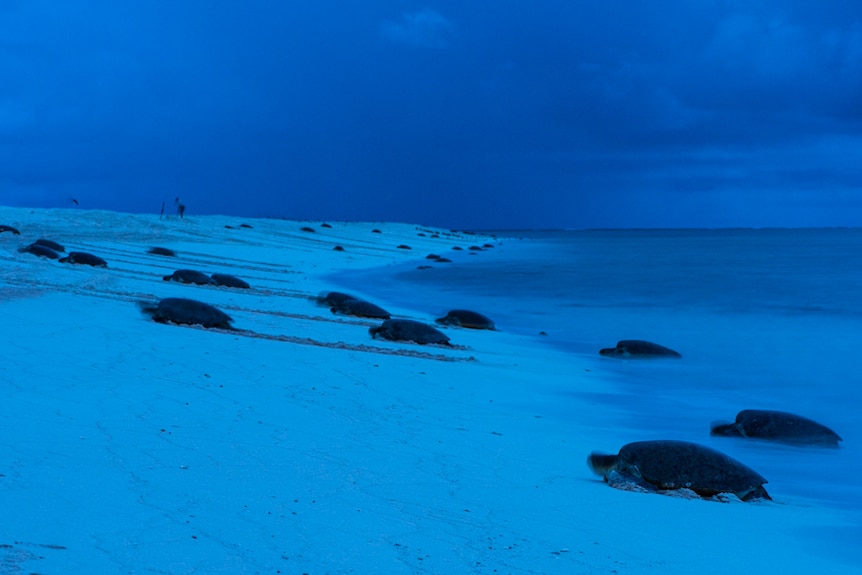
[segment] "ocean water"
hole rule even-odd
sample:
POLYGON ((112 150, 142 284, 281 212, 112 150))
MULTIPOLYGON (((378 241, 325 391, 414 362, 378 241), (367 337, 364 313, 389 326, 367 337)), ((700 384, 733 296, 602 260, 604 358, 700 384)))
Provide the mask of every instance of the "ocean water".
MULTIPOLYGON (((862 229, 734 230, 698 230, 499 232, 499 246, 474 255, 458 252, 454 263, 420 271, 415 264, 340 276, 336 281, 381 302, 413 310, 418 318, 438 317, 451 308, 470 308, 492 317, 500 329, 534 337, 538 343, 561 349, 589 363, 591 374, 606 379, 608 391, 588 398, 607 408, 608 432, 597 440, 596 450, 613 451, 628 441, 663 438, 683 439, 705 443, 745 462, 769 479, 768 489, 776 500, 799 505, 827 505, 847 511, 854 525, 862 524, 862 434, 859 430, 862 397, 862 229), (739 410, 748 408, 779 409, 810 417, 834 429, 845 440, 839 449, 806 448, 709 436, 712 421, 732 421, 739 410), (614 346, 619 339, 648 339, 680 351, 684 359, 664 361, 629 361, 600 357, 597 350, 614 346)), ((585 394, 578 387, 578 374, 573 372, 571 388, 549 391, 557 396, 552 417, 578 419, 574 400, 585 394)), ((584 460, 587 454, 573 454, 573 460, 584 460)))

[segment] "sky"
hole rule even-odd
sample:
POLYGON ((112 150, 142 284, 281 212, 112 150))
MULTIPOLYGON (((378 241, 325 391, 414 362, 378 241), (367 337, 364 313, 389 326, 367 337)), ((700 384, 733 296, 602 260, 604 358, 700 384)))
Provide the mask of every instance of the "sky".
POLYGON ((395 221, 471 229, 629 227, 862 226, 862 4, 856 0, 692 0, 593 2, 574 0, 489 1, 329 0, 176 1, 168 4, 146 0, 4 0, 0 12, 0 205, 81 208, 144 212, 174 211, 177 197, 186 207, 186 215, 213 214, 317 220, 395 221))

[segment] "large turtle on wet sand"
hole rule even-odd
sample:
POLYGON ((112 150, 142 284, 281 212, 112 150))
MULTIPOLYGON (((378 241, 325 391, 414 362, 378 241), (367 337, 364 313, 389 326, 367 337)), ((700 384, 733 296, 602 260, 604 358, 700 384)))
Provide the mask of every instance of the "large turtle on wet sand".
POLYGON ((196 270, 184 269, 175 270, 172 274, 163 277, 163 281, 171 281, 188 284, 207 285, 211 285, 217 283, 209 276, 196 270))
POLYGON ((391 316, 389 312, 377 305, 352 295, 340 292, 329 292, 316 298, 318 304, 329 306, 332 313, 366 318, 379 319, 389 319, 391 316))
POLYGON ((154 304, 147 302, 139 302, 140 311, 149 316, 156 322, 191 325, 200 325, 206 328, 234 329, 231 324, 232 318, 225 313, 211 305, 195 300, 183 298, 165 298, 154 304))
POLYGON ((176 257, 176 253, 171 249, 163 247, 156 246, 148 249, 147 252, 148 254, 157 255, 168 257, 176 257))
POLYGON ((65 257, 59 259, 59 263, 66 263, 84 265, 89 265, 95 267, 107 267, 106 261, 100 257, 94 255, 86 252, 80 252, 72 251, 65 257))
POLYGON ((446 316, 436 319, 435 322, 442 325, 450 325, 473 329, 477 329, 496 330, 494 322, 489 318, 481 313, 469 310, 455 309, 448 312, 446 316))
POLYGON ((41 257, 52 259, 59 259, 60 255, 54 250, 41 244, 32 243, 17 250, 21 253, 29 253, 41 257))
POLYGON ((377 305, 364 300, 354 299, 345 299, 338 304, 331 307, 332 313, 348 315, 358 317, 376 319, 388 319, 391 317, 389 312, 377 305))
POLYGON ((341 292, 332 291, 319 295, 316 299, 318 304, 332 307, 337 306, 348 300, 357 300, 358 298, 352 295, 341 292))
POLYGON ((243 289, 250 289, 250 285, 244 280, 230 274, 218 273, 213 273, 210 278, 219 286, 229 287, 243 289))
POLYGON ((387 340, 394 341, 407 341, 419 344, 437 344, 450 345, 448 336, 431 326, 417 321, 404 319, 387 319, 378 327, 369 328, 369 333, 375 338, 380 337, 387 340))
POLYGON ((711 428, 711 435, 741 437, 774 441, 798 445, 812 445, 837 448, 842 438, 831 429, 819 423, 804 417, 787 412, 771 410, 742 410, 737 414, 735 422, 727 424, 714 423, 711 428))
POLYGON ((46 247, 51 249, 57 252, 65 252, 64 246, 55 241, 43 238, 36 239, 31 245, 38 245, 46 247))
POLYGON ((680 353, 676 351, 655 343, 643 340, 622 340, 617 343, 616 348, 605 348, 600 350, 600 355, 604 356, 629 359, 670 358, 678 358, 682 357, 680 353))
POLYGON ((630 443, 623 446, 617 455, 610 455, 594 453, 589 456, 588 465, 597 475, 602 475, 610 485, 620 488, 628 488, 635 485, 650 491, 673 490, 687 488, 703 497, 709 497, 722 493, 732 493, 742 500, 771 499, 763 487, 767 480, 755 471, 725 454, 699 444, 674 440, 657 440, 630 443))

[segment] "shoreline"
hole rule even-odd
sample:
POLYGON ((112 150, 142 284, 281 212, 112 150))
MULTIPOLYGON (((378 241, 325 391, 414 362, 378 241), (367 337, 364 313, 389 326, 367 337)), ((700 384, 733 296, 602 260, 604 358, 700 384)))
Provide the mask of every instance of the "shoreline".
MULTIPOLYGON (((277 340, 281 336, 420 352, 429 348, 370 339, 366 329, 377 322, 334 316, 308 299, 331 287, 324 277, 335 269, 360 269, 409 261, 435 243, 410 224, 339 224, 303 233, 306 223, 207 216, 164 225, 138 215, 73 213, 20 213, 22 238, 0 237, 1 286, 33 295, 0 299, 7 326, 0 348, 7 350, 3 416, 8 430, 0 447, 0 482, 5 518, 0 527, 0 564, 26 572, 129 572, 488 573, 639 573, 651 568, 672 574, 816 569, 839 573, 857 562, 852 550, 859 528, 846 529, 842 515, 793 503, 763 504, 721 503, 617 491, 589 473, 585 457, 624 434, 613 426, 610 410, 589 397, 608 392, 604 378, 565 354, 513 333, 448 329, 447 334, 466 350, 434 348, 431 353, 476 361, 439 362, 411 355, 377 353, 277 340), (132 303, 140 297, 192 297, 230 308, 235 325, 275 339, 161 325, 143 319, 132 303), (67 266, 15 252, 18 246, 43 235, 106 256, 108 269, 67 266), (250 293, 162 282, 164 270, 187 265, 244 276, 255 287, 250 293), (152 244, 175 248, 182 259, 170 262, 144 253, 152 244), (835 541, 818 541, 815 531, 837 536, 835 541), (225 229, 245 221, 251 229, 225 229), (576 394, 561 404, 559 393, 576 394)), ((10 209, 0 207, 0 223, 12 224, 10 209)))

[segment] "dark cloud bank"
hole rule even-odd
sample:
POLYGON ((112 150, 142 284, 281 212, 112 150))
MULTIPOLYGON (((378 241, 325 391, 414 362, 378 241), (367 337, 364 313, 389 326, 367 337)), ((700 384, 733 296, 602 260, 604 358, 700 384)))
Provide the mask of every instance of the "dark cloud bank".
POLYGON ((0 147, 0 200, 9 205, 70 206, 73 196, 85 207, 157 212, 162 202, 180 196, 192 212, 317 219, 401 220, 456 227, 493 228, 515 227, 860 225, 862 174, 862 4, 854 2, 741 2, 587 3, 558 0, 517 3, 411 2, 181 2, 170 6, 145 1, 72 3, 34 0, 0 6, 0 147))

